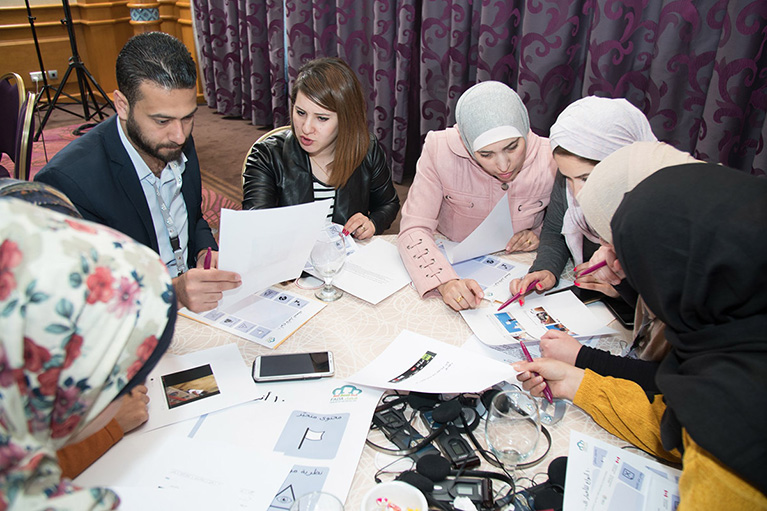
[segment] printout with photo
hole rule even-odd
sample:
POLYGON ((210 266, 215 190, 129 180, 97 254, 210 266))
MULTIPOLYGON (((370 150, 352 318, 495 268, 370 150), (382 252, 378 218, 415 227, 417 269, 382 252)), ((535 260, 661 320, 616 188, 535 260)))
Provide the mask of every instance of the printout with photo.
POLYGON ((259 394, 248 367, 244 362, 236 344, 228 344, 180 356, 166 354, 161 358, 157 365, 147 377, 146 384, 150 401, 148 405, 149 420, 136 431, 147 431, 242 403, 256 398, 259 394))
MULTIPOLYGON (((489 345, 482 342, 476 335, 473 335, 463 344, 462 349, 498 360, 509 364, 527 359, 518 341, 513 342, 505 345, 489 345)), ((540 340, 532 339, 524 342, 530 353, 532 358, 541 358, 540 345, 540 340)), ((588 346, 594 348, 598 346, 601 336, 593 336, 578 339, 582 345, 588 346)))
POLYGON ((508 197, 504 194, 490 213, 475 230, 460 243, 446 242, 445 249, 448 261, 452 264, 472 259, 476 257, 495 253, 505 249, 507 243, 514 233, 512 224, 508 197))
POLYGON ((678 482, 682 471, 667 466, 641 455, 588 436, 573 429, 570 433, 570 442, 565 483, 564 511, 588 510, 611 511, 637 510, 650 511, 667 511, 677 509, 679 502, 678 482))
POLYGON ((219 308, 197 314, 185 308, 180 309, 179 314, 220 329, 269 348, 276 348, 305 323, 325 307, 325 303, 274 287, 270 287, 244 299, 225 311, 219 308))
POLYGON ((517 373, 511 366, 481 355, 475 355, 459 348, 416 333, 405 330, 387 347, 385 351, 361 370, 349 378, 352 383, 381 388, 432 393, 448 393, 477 392, 485 389, 500 381, 516 377, 517 373))
POLYGON ((616 332, 605 325, 609 322, 604 316, 597 317, 579 300, 570 291, 550 295, 530 295, 522 306, 516 302, 498 312, 498 304, 483 305, 479 308, 460 311, 462 316, 477 337, 484 343, 491 346, 506 346, 517 345, 522 339, 528 347, 533 347, 536 343, 547 331, 557 330, 577 338, 587 338, 595 336, 615 334, 616 332))
POLYGON ((192 424, 186 421, 188 438, 205 442, 221 440, 278 455, 294 464, 290 476, 282 475, 282 485, 274 495, 271 511, 282 508, 292 495, 317 490, 327 491, 343 499, 348 494, 371 422, 372 416, 381 394, 382 390, 353 384, 333 377, 323 380, 264 383, 258 385, 259 395, 253 401, 201 417, 192 424))
POLYGON ((242 286, 224 292, 218 307, 226 312, 239 301, 249 299, 255 293, 277 283, 299 277, 319 234, 326 223, 326 215, 331 203, 327 200, 298 205, 258 210, 236 211, 222 208, 220 223, 218 268, 239 273, 242 279, 242 286))

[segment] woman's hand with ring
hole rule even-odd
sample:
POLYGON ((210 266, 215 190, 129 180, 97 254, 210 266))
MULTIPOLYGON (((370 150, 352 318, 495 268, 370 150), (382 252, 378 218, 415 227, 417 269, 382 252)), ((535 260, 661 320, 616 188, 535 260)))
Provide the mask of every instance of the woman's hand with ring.
POLYGON ((479 306, 484 295, 483 291, 477 282, 472 279, 455 279, 439 285, 437 289, 441 294, 444 302, 456 311, 472 308, 479 306))
POLYGON ((514 234, 505 247, 505 253, 520 252, 518 251, 527 252, 537 250, 539 243, 539 238, 532 230, 524 230, 514 234))
POLYGON ((348 232, 352 233, 355 238, 359 240, 363 240, 371 238, 375 233, 375 225, 370 219, 361 213, 356 213, 348 220, 344 226, 344 229, 348 232))

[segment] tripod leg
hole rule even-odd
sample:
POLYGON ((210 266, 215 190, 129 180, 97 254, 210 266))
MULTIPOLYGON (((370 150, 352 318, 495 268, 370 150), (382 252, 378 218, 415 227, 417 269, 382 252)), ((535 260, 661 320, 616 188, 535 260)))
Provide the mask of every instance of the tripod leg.
POLYGON ((61 94, 73 67, 71 63, 67 69, 57 90, 50 104, 34 138, 34 142, 38 140, 42 131, 50 116, 58 99, 61 94))
MULTIPOLYGON (((99 112, 108 105, 112 110, 116 111, 114 105, 109 97, 94 78, 88 70, 83 65, 83 70, 94 86, 104 99, 107 104, 103 107, 98 108, 99 112)), ((95 100, 94 98, 94 104, 98 105, 95 100)), ((103 119, 103 114, 101 114, 101 115, 103 119)))

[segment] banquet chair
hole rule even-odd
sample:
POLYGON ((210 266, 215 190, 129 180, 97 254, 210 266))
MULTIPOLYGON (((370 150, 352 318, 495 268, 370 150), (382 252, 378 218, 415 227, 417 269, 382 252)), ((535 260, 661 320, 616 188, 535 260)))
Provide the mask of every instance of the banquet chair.
POLYGON ((26 98, 22 104, 19 115, 16 133, 16 140, 15 147, 16 151, 15 170, 15 178, 26 181, 30 179, 31 158, 32 154, 34 129, 34 120, 35 96, 32 92, 28 92, 26 98))
POLYGON ((17 136, 17 128, 19 120, 20 108, 23 104, 26 93, 22 78, 17 74, 12 72, 3 75, 0 79, 0 154, 5 153, 14 163, 14 168, 8 169, 0 165, 0 176, 4 176, 9 177, 15 173, 15 167, 17 160, 16 148, 17 136))
POLYGON ((254 143, 248 151, 243 162, 241 174, 245 174, 244 173, 247 163, 248 157, 251 153, 256 144, 260 143, 275 135, 291 129, 291 125, 286 125, 273 129, 259 137, 254 143))

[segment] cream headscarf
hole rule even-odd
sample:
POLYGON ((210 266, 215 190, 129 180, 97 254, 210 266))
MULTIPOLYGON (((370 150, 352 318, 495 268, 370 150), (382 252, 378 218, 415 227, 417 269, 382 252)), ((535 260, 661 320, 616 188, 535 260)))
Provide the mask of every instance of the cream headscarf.
POLYGON ((144 378, 169 344, 175 319, 175 296, 167 270, 154 251, 107 227, 70 217, 12 198, 0 199, 0 372, 0 509, 113 509, 119 502, 114 492, 102 488, 80 489, 62 477, 55 451, 65 445, 119 395, 144 378))
POLYGON ((625 193, 629 192, 640 182, 653 173, 663 168, 682 164, 700 162, 689 154, 678 150, 667 144, 659 142, 637 142, 616 151, 601 162, 593 169, 577 198, 587 222, 605 241, 612 243, 612 235, 610 223, 615 212, 623 199, 625 193))

